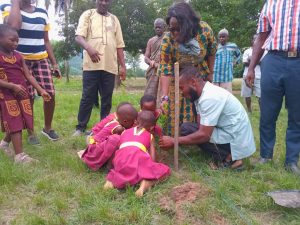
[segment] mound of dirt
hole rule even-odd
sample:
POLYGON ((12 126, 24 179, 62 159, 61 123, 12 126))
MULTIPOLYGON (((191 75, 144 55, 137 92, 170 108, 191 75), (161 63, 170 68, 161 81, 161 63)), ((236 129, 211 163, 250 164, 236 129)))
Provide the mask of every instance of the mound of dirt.
POLYGON ((174 202, 178 204, 182 204, 188 202, 194 202, 200 190, 200 185, 197 183, 192 183, 190 182, 183 185, 174 187, 171 192, 171 198, 174 202))
POLYGON ((205 198, 210 194, 210 190, 203 186, 197 183, 196 183, 189 182, 182 185, 174 187, 171 191, 169 195, 170 196, 165 196, 160 199, 160 207, 169 214, 174 215, 175 213, 176 220, 178 224, 180 224, 184 222, 187 216, 184 209, 184 205, 193 203, 198 197, 201 198, 205 198))

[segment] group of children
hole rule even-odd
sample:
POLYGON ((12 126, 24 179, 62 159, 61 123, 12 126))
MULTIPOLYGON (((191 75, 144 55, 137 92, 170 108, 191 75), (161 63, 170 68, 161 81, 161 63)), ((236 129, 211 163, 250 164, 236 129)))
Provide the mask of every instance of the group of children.
POLYGON ((25 129, 33 130, 33 114, 31 100, 29 96, 28 87, 26 82, 30 83, 38 92, 43 97, 44 101, 50 101, 51 97, 37 82, 28 69, 22 56, 18 53, 15 50, 18 44, 18 35, 17 31, 5 24, 0 24, 0 110, 2 131, 5 132, 5 136, 3 140, 1 140, 0 147, 8 155, 14 158, 15 162, 20 163, 27 163, 36 162, 37 160, 33 159, 23 152, 22 141, 22 130, 25 129), (9 142, 12 142, 14 149, 14 153, 9 147, 9 142))
POLYGON ((162 135, 161 128, 156 123, 160 113, 156 108, 156 99, 152 96, 146 95, 141 98, 141 111, 139 112, 129 103, 126 102, 119 104, 115 113, 111 114, 95 125, 92 129, 92 134, 87 139, 87 149, 78 152, 78 155, 89 168, 95 171, 105 165, 110 169, 106 178, 105 189, 114 188, 123 188, 129 185, 135 185, 140 183, 140 187, 136 192, 136 196, 140 197, 157 182, 165 178, 170 175, 170 168, 166 165, 155 162, 155 142, 154 135, 162 135))

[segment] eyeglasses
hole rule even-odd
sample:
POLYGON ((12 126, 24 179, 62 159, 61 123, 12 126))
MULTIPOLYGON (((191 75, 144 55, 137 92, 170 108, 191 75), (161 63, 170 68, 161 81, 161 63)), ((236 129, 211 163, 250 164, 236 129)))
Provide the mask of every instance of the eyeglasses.
POLYGON ((178 27, 171 27, 170 26, 169 31, 173 33, 176 32, 180 32, 180 28, 178 27))

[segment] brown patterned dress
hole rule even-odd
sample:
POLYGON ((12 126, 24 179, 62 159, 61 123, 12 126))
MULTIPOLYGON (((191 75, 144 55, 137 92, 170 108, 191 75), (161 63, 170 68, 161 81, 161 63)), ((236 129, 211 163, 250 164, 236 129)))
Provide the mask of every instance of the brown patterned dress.
MULTIPOLYGON (((0 87, 0 104, 1 126, 3 132, 11 133, 18 132, 24 129, 33 129, 33 117, 32 108, 30 103, 29 94, 22 97, 18 96, 9 89, 0 87)), ((16 84, 21 85, 27 90, 26 80, 23 71, 22 61, 22 57, 18 52, 14 52, 12 56, 8 57, 0 53, 0 80, 16 84)))

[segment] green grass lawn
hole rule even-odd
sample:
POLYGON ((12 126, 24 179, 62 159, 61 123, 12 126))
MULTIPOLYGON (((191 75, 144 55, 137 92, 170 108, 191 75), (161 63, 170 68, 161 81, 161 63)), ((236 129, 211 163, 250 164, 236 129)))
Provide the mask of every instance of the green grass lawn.
MULTIPOLYGON (((77 78, 67 84, 62 81, 56 81, 57 97, 56 111, 53 126, 62 138, 56 142, 51 142, 41 135, 40 131, 43 126, 42 99, 37 100, 35 106, 35 127, 42 144, 38 146, 29 146, 26 142, 27 135, 24 131, 25 151, 41 162, 37 165, 24 166, 16 165, 1 152, 0 157, 0 224, 34 225, 41 224, 68 224, 72 225, 101 224, 196 224, 300 224, 300 209, 288 209, 275 205, 271 199, 265 195, 267 191, 286 189, 300 189, 300 179, 284 170, 283 165, 285 154, 285 132, 287 120, 287 112, 283 108, 277 126, 277 140, 275 150, 274 160, 272 164, 256 167, 252 166, 252 160, 259 157, 258 151, 251 159, 246 162, 246 169, 242 172, 235 172, 228 170, 212 171, 207 164, 208 160, 196 147, 181 147, 179 172, 173 172, 171 177, 166 181, 156 186, 141 199, 137 199, 134 194, 135 189, 103 191, 102 187, 104 183, 107 171, 103 169, 98 172, 91 172, 77 157, 76 152, 85 148, 85 137, 71 137, 76 124, 79 102, 81 95, 81 81, 77 78), (183 190, 190 190, 187 194, 183 190), (180 189, 174 189, 178 185, 180 189)), ((142 94, 141 89, 145 81, 138 78, 125 82, 126 88, 123 87, 116 91, 113 98, 113 107, 123 101, 129 101, 137 107, 142 94)), ((259 146, 259 111, 257 103, 253 98, 254 108, 251 118, 257 146, 259 146)), ((94 109, 92 115, 89 127, 99 120, 99 110, 94 109)), ((166 159, 172 167, 172 157, 166 159)), ((233 89, 238 90, 236 82, 233 89)))

